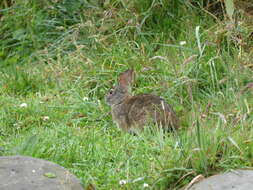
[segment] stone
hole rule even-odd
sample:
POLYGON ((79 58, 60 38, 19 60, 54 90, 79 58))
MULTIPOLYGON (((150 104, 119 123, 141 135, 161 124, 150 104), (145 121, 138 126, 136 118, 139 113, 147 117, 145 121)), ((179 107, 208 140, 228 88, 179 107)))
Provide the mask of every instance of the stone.
POLYGON ((187 188, 184 188, 184 190, 248 190, 253 189, 253 170, 236 170, 222 174, 215 175, 207 178, 187 188))
POLYGON ((83 190, 83 189, 78 179, 72 174, 68 171, 62 167, 54 163, 45 160, 39 159, 34 158, 26 156, 2 156, 0 159, 0 189, 3 190, 64 190, 83 190))

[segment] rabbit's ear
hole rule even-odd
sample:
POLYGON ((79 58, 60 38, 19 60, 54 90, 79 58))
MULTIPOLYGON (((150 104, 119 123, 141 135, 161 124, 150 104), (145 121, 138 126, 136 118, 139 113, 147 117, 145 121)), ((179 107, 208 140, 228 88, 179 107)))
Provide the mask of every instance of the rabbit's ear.
POLYGON ((119 78, 119 82, 120 86, 125 87, 123 88, 128 88, 132 85, 134 78, 134 71, 133 69, 129 69, 124 72, 120 74, 119 78))

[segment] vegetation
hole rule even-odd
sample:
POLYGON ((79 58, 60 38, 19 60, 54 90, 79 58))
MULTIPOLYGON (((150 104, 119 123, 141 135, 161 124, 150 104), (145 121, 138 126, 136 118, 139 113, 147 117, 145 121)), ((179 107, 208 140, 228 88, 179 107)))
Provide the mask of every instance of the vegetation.
POLYGON ((14 0, 3 0, 0 4, 0 129, 0 155, 27 155, 52 161, 65 167, 76 175, 87 189, 178 189, 188 183, 199 174, 206 176, 236 168, 253 168, 253 95, 252 61, 253 55, 253 27, 250 6, 245 9, 233 7, 232 1, 225 0, 226 6, 215 1, 151 0, 78 0, 74 1, 62 0, 14 0), (148 130, 139 136, 127 134, 116 128, 109 113, 109 108, 104 101, 104 96, 109 88, 115 83, 119 73, 130 67, 134 68, 138 76, 134 88, 134 93, 152 93, 163 96, 174 108, 180 119, 182 127, 177 133, 164 134, 160 131, 153 133, 148 130))

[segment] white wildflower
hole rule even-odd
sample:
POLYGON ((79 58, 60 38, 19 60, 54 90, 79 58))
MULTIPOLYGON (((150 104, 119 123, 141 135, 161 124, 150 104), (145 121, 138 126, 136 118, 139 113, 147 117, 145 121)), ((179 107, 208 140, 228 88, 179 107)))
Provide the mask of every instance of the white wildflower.
POLYGON ((186 44, 186 41, 180 41, 180 45, 182 46, 186 44))
POLYGON ((28 106, 27 103, 23 103, 21 104, 20 105, 21 108, 26 108, 28 106))
POLYGON ((83 97, 83 101, 88 101, 90 99, 87 97, 83 97))
POLYGON ((143 185, 144 189, 145 188, 149 187, 149 184, 145 183, 143 185))
POLYGON ((49 116, 45 116, 41 119, 43 119, 43 121, 45 121, 49 120, 49 116))
POLYGON ((32 169, 32 173, 35 173, 37 171, 33 170, 32 169))
POLYGON ((120 185, 124 185, 127 184, 127 180, 120 180, 119 183, 120 185))

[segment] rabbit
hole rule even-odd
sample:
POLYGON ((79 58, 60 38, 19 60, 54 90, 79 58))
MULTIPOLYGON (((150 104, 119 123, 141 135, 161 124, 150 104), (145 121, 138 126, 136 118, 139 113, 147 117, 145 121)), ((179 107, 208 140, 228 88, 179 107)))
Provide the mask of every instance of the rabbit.
POLYGON ((105 100, 108 105, 111 106, 111 112, 113 120, 117 125, 118 127, 127 132, 136 134, 135 133, 143 130, 145 125, 152 123, 156 124, 166 130, 174 130, 179 128, 179 121, 174 111, 170 105, 165 102, 165 100, 160 97, 154 95, 148 94, 142 94, 134 96, 131 95, 131 87, 133 83, 134 77, 134 69, 129 69, 124 72, 120 74, 119 78, 118 85, 109 90, 109 91, 105 97, 105 100))

